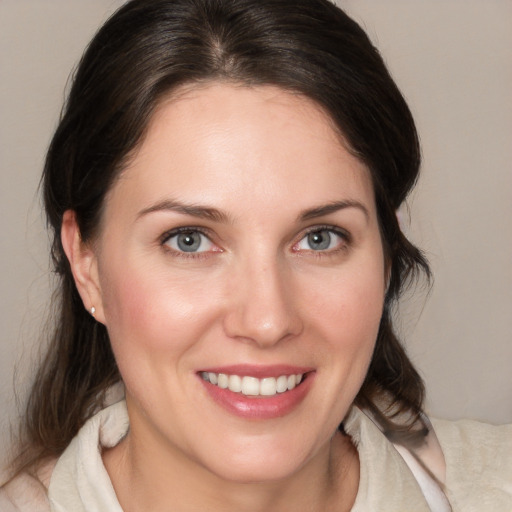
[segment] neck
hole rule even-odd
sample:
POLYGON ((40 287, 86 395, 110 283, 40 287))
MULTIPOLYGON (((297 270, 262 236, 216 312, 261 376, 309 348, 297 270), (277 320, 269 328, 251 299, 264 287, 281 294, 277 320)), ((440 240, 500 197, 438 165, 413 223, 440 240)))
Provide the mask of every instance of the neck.
POLYGON ((277 480, 244 482, 228 480, 212 472, 198 461, 194 460, 164 439, 153 436, 141 436, 136 428, 131 428, 126 438, 114 448, 104 452, 103 459, 122 508, 126 512, 138 512, 145 510, 160 512, 176 509, 182 512, 194 512, 201 510, 232 512, 274 512, 286 510, 305 510, 323 512, 350 510, 356 497, 359 480, 359 461, 357 453, 348 436, 338 432, 315 454, 293 473, 277 480))

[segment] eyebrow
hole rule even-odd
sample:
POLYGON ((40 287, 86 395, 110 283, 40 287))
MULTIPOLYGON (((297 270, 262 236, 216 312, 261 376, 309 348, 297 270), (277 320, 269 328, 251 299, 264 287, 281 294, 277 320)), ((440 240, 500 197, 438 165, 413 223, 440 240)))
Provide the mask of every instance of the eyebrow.
POLYGON ((196 204, 185 204, 178 201, 170 200, 164 200, 140 211, 137 215, 137 219, 151 213, 163 211, 171 211, 203 219, 207 219, 216 222, 226 223, 230 220, 227 214, 215 208, 196 204))
MULTIPOLYGON (((212 207, 195 204, 186 204, 173 200, 164 200, 155 204, 140 211, 137 215, 137 219, 151 213, 163 211, 171 211, 186 215, 221 223, 227 223, 231 221, 229 215, 222 211, 212 207)), ((367 220, 369 219, 369 214, 368 210, 363 204, 358 201, 352 200, 337 201, 307 209, 300 213, 298 217, 298 221, 305 221, 328 215, 337 211, 349 208, 356 208, 363 212, 367 220)))
POLYGON ((301 212, 298 218, 301 221, 305 221, 313 219, 333 213, 337 211, 349 208, 356 208, 363 212, 368 222, 370 217, 368 209, 361 202, 353 200, 342 200, 333 202, 308 209, 301 212))

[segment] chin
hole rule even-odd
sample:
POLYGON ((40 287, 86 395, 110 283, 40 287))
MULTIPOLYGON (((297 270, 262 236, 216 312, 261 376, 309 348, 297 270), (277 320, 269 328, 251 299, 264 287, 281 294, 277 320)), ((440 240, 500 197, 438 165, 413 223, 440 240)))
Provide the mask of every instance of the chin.
POLYGON ((279 481, 291 476, 301 468, 303 463, 294 464, 292 460, 287 460, 280 464, 257 463, 253 464, 249 462, 242 464, 234 464, 227 467, 224 465, 221 467, 213 467, 209 469, 220 478, 225 481, 240 484, 270 483, 279 481))
POLYGON ((276 439, 269 443, 263 443, 261 439, 256 438, 244 443, 238 443, 237 447, 224 448, 224 457, 215 456, 205 468, 223 480, 235 483, 267 483, 276 482, 290 477, 306 465, 315 455, 316 451, 312 445, 309 450, 305 449, 306 443, 302 439, 302 443, 288 438, 288 442, 276 439))

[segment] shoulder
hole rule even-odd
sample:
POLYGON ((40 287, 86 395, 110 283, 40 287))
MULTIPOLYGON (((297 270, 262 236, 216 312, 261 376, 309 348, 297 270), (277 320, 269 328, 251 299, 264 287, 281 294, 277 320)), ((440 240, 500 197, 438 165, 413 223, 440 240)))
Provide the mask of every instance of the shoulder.
POLYGON ((433 425, 443 451, 446 464, 446 489, 451 500, 456 504, 457 508, 465 511, 480 510, 507 511, 512 510, 512 425, 505 425, 497 426, 469 420, 456 421, 432 420, 433 425))
POLYGON ((0 510, 3 512, 50 512, 50 507, 47 495, 47 490, 52 472, 57 460, 50 460, 45 463, 33 474, 27 472, 23 472, 19 474, 0 487, 0 510))
POLYGON ((490 474, 496 473, 508 476, 512 482, 512 424, 499 426, 468 420, 455 421, 431 420, 444 453, 447 465, 447 471, 453 469, 452 465, 458 466, 463 465, 467 468, 477 469, 490 474))

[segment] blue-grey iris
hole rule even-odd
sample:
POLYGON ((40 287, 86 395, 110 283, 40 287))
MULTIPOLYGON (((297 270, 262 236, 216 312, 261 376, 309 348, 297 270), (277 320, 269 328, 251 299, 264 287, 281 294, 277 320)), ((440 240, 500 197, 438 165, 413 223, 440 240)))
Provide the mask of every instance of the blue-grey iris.
POLYGON ((331 235, 328 230, 322 230, 320 231, 316 231, 309 234, 307 238, 308 244, 312 250, 324 250, 329 248, 331 241, 331 235))
POLYGON ((201 234, 197 232, 186 232, 177 235, 177 245, 179 249, 185 252, 194 252, 198 250, 201 244, 201 234))

